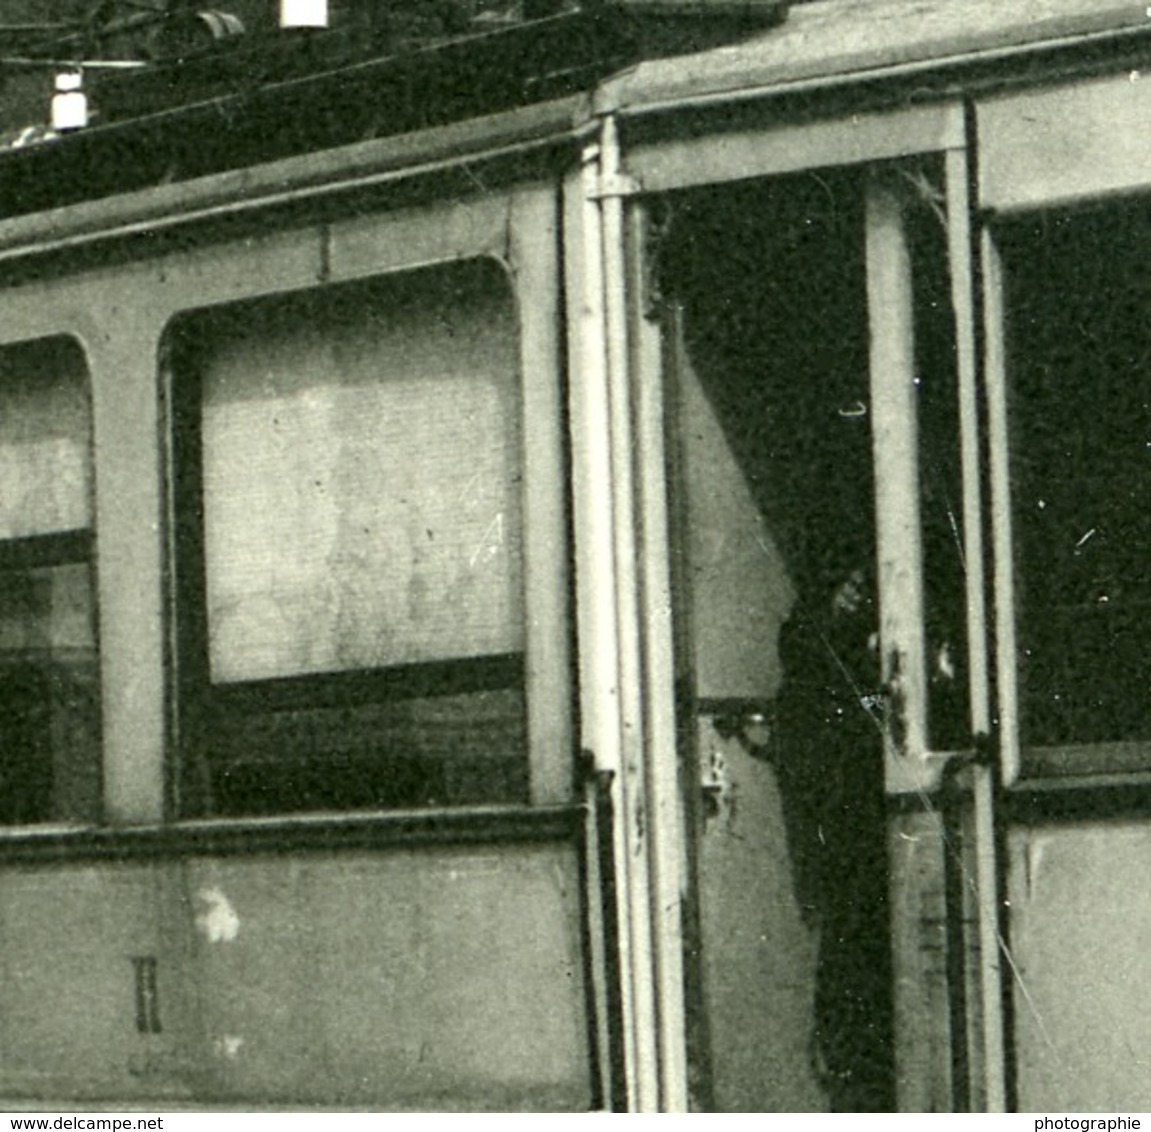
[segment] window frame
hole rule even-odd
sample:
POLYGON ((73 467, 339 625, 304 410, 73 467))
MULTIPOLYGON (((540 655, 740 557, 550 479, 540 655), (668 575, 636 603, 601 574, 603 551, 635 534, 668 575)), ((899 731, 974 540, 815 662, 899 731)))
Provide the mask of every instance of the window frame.
POLYGON ((100 607, 97 568, 97 511, 95 499, 95 447, 93 435, 93 369, 85 346, 79 335, 63 330, 0 342, 0 354, 64 344, 76 355, 85 400, 88 406, 88 423, 81 440, 89 470, 86 488, 88 524, 0 538, 0 571, 41 569, 66 566, 84 566, 88 574, 90 598, 89 615, 91 619, 97 678, 95 751, 96 773, 100 783, 92 814, 83 816, 57 815, 21 822, 0 822, 0 833, 17 836, 24 832, 51 829, 84 829, 99 823, 103 816, 104 741, 102 723, 103 694, 102 657, 99 626, 100 607))
POLYGON ((1002 782, 1015 791, 1068 787, 1141 785, 1151 781, 1151 741, 1144 739, 1034 746, 1023 743, 1021 714, 1020 611, 1017 600, 1017 541, 1014 518, 1013 437, 1006 321, 1006 270, 998 238, 1002 222, 1084 207, 1106 207, 1114 201, 1151 195, 1151 172, 1147 167, 1143 135, 1151 104, 1151 88, 1128 71, 984 98, 975 105, 979 155, 978 194, 984 220, 980 235, 983 288, 984 359, 989 457, 987 470, 991 499, 998 699, 1002 782))
MULTIPOLYGON (((297 312, 325 346, 333 341, 328 323, 335 311, 352 310, 354 317, 370 315, 381 297, 370 289, 378 282, 397 284, 387 299, 398 296, 405 276, 492 266, 507 287, 499 302, 508 304, 509 337, 500 353, 516 355, 514 369, 500 377, 510 393, 514 417, 507 420, 515 462, 513 482, 522 485, 522 371, 515 337, 518 333, 517 300, 504 264, 491 257, 459 259, 375 277, 333 289, 331 284, 247 303, 185 313, 171 323, 165 341, 166 366, 170 371, 174 460, 170 479, 175 515, 175 640, 177 674, 178 788, 183 811, 198 816, 217 774, 202 750, 217 725, 226 735, 239 719, 261 717, 269 721, 278 713, 379 708, 435 698, 515 690, 526 716, 526 650, 445 656, 423 660, 350 664, 342 667, 214 678, 207 515, 214 502, 205 497, 205 401, 217 331, 229 342, 234 328, 251 314, 253 327, 261 327, 260 311, 270 311, 270 330, 241 334, 245 347, 259 352, 297 304, 306 304, 297 312), (224 314, 224 324, 213 324, 213 315, 224 314)), ((326 776, 325 755, 318 754, 296 767, 304 778, 326 776)), ((409 755, 398 749, 395 773, 401 776, 421 762, 421 755, 409 755)), ((351 812, 404 808, 403 802, 355 805, 351 812)), ((517 620, 523 620, 525 588, 521 577, 516 577, 517 620)), ((288 803, 272 811, 279 816, 316 811, 288 803)), ((216 810, 208 803, 210 816, 243 818, 256 812, 216 810)), ((279 757, 267 749, 258 763, 272 770, 279 757)), ((514 753, 527 770, 527 735, 514 753)), ((415 803, 456 807, 472 803, 466 801, 415 803)), ((292 372, 307 383, 310 373, 304 368, 292 372)), ((402 368, 401 375, 408 381, 420 375, 402 368)), ((387 385, 387 375, 377 375, 374 385, 387 385)), ((341 494, 336 510, 341 510, 350 500, 341 494)), ((522 543, 522 525, 517 514, 516 534, 522 543)), ((522 507, 522 486, 513 490, 522 507)))
MULTIPOLYGON (((507 276, 518 340, 515 344, 522 513, 522 581, 524 636, 522 660, 514 657, 405 666, 398 674, 414 687, 443 676, 461 678, 469 687, 486 688, 523 668, 529 805, 567 804, 574 797, 567 564, 567 508, 562 432, 563 379, 558 341, 560 331, 556 201, 546 189, 529 188, 387 214, 368 214, 323 226, 318 233, 323 270, 274 289, 253 287, 214 302, 190 304, 171 311, 159 339, 161 395, 167 405, 166 437, 171 679, 169 697, 169 763, 166 810, 174 820, 186 820, 182 799, 186 788, 182 714, 189 693, 209 685, 206 671, 189 662, 188 642, 206 658, 206 613, 188 615, 188 567, 179 557, 186 539, 179 516, 187 501, 176 470, 176 434, 180 425, 179 365, 173 355, 173 331, 182 319, 223 305, 381 279, 473 259, 493 260, 507 276)), ((304 684, 335 688, 344 684, 357 696, 395 669, 320 677, 289 677, 275 693, 290 704, 304 684)), ((353 821, 367 814, 385 818, 394 811, 354 809, 340 812, 353 821)), ((248 689, 220 687, 214 691, 242 702, 248 689)), ((311 811, 277 811, 276 820, 304 819, 311 811)), ((238 815, 210 819, 234 822, 253 819, 238 815)), ((444 808, 466 812, 469 802, 444 808)))

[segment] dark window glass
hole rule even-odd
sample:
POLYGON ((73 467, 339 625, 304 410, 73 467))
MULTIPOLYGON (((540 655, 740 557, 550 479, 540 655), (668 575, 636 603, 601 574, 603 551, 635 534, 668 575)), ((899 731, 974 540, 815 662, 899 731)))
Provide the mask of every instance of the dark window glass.
POLYGON ((967 554, 964 542, 961 449, 955 321, 951 290, 942 168, 938 161, 925 161, 917 170, 901 169, 896 176, 906 195, 906 219, 913 270, 915 377, 918 405, 919 459, 928 703, 929 742, 939 750, 964 748, 970 744, 966 611, 967 554))
POLYGON ((1151 322, 1148 318, 1147 258, 1151 247, 1151 212, 1146 203, 1126 203, 1098 211, 1049 214, 1007 226, 1001 234, 1007 281, 1008 374, 1012 420, 1012 487, 1017 564, 1023 739, 1029 745, 1068 745, 1147 738, 1151 733, 1151 568, 1151 322))

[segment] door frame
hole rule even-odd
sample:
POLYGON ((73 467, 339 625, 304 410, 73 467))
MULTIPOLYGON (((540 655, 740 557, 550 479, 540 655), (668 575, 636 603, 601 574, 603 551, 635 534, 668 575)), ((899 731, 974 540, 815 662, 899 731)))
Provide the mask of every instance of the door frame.
MULTIPOLYGON (((598 140, 585 149, 583 167, 565 183, 565 237, 572 374, 571 402, 583 745, 613 777, 613 802, 618 819, 614 850, 621 929, 620 953, 627 1108, 676 1111, 688 1105, 683 958, 684 902, 690 898, 690 839, 678 765, 663 391, 665 355, 649 303, 651 278, 646 241, 652 204, 663 193, 834 165, 860 165, 920 154, 941 154, 946 170, 947 233, 960 364, 965 535, 970 553, 983 561, 974 260, 968 158, 969 121, 963 104, 954 100, 899 110, 743 131, 680 136, 628 146, 626 114, 602 118, 598 140)), ((907 812, 939 790, 947 765, 963 761, 971 805, 980 965, 972 992, 979 997, 980 1094, 991 1109, 1005 1105, 998 882, 992 778, 980 761, 991 723, 982 571, 968 584, 967 619, 972 642, 972 751, 934 753, 927 744, 922 619, 894 613, 885 627, 884 655, 902 650, 901 672, 912 681, 910 744, 887 743, 892 845, 926 833, 934 848, 910 868, 894 867, 896 987, 901 1108, 950 1108, 954 1102, 950 1067, 952 1035, 948 991, 925 984, 921 966, 924 913, 942 886, 946 833, 939 822, 907 834, 907 812)), ((905 443, 914 434, 905 323, 892 328, 887 312, 874 316, 873 372, 884 370, 883 389, 901 388, 890 421, 905 443)), ((898 219, 885 227, 876 203, 868 235, 872 259, 887 277, 872 296, 873 310, 906 298, 909 280, 900 276, 898 219)), ((916 536, 898 507, 885 506, 886 541, 902 567, 884 583, 888 610, 905 608, 893 592, 910 575, 923 603, 916 536)), ((894 498, 913 508, 917 500, 914 460, 905 453, 881 474, 899 486, 894 498)))

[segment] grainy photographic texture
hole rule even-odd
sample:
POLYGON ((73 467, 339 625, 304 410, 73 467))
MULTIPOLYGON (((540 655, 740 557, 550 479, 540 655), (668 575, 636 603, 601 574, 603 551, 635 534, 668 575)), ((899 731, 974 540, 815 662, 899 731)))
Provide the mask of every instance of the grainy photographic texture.
POLYGON ((1147 976, 1151 639, 1150 9, 1109 0, 218 0, 0 0, 0 1104, 10 1110, 214 1111, 1137 1111, 1150 1108, 1151 979, 1147 976))

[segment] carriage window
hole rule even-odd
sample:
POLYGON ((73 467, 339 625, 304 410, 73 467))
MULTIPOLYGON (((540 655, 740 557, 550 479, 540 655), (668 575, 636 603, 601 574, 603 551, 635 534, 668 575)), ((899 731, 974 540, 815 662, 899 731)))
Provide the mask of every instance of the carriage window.
POLYGON ((1151 727, 1146 701, 1151 682, 1151 574, 1146 565, 1151 538, 1151 329, 1146 310, 1146 260, 1151 247, 1151 206, 1132 202, 1105 211, 1050 214, 1011 223, 1000 235, 1006 271, 1008 370, 1013 425, 1012 480, 1019 595, 1019 653, 1023 739, 1030 746, 1059 746, 1149 738, 1151 727))
POLYGON ((0 823, 15 824, 55 821, 93 821, 98 815, 101 789, 99 683, 91 554, 91 427, 85 358, 71 339, 52 338, 0 349, 0 823))
POLYGON ((507 278, 494 263, 479 261, 189 316, 173 337, 181 623, 183 794, 185 812, 236 814, 526 800, 518 355, 514 306, 507 278))

